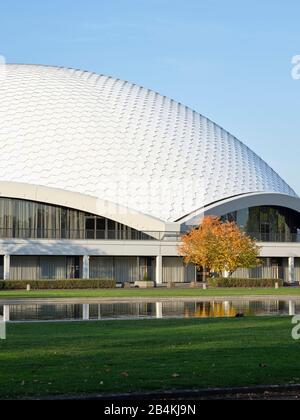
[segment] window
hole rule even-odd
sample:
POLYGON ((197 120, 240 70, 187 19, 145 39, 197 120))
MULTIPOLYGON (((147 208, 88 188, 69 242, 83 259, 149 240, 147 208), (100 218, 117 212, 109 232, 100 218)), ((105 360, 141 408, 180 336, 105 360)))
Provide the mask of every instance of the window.
POLYGON ((225 221, 229 221, 235 220, 240 227, 249 235, 260 241, 283 242, 297 241, 297 233, 300 228, 300 214, 293 210, 281 207, 271 206, 264 206, 260 207, 254 207, 227 214, 221 218, 225 221))
MULTIPOLYGON (((82 212, 77 210, 22 200, 4 198, 0 198, 0 238, 34 239, 69 239, 78 240, 82 239, 101 240, 110 239, 114 240, 119 239, 135 239, 139 233, 135 230, 111 220, 82 212)), ((146 235, 142 239, 153 239, 146 235)))

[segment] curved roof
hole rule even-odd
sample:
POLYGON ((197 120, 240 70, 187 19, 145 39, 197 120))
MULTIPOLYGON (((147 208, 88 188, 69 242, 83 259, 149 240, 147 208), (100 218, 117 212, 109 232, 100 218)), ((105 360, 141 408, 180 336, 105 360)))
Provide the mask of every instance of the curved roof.
POLYGON ((75 192, 108 201, 167 222, 173 222, 201 208, 233 196, 257 192, 280 193, 296 197, 295 192, 261 159, 247 147, 226 131, 205 117, 182 105, 156 93, 131 83, 91 73, 62 68, 28 65, 6 65, 0 81, 0 145, 1 149, 0 172, 0 181, 23 183, 75 192))

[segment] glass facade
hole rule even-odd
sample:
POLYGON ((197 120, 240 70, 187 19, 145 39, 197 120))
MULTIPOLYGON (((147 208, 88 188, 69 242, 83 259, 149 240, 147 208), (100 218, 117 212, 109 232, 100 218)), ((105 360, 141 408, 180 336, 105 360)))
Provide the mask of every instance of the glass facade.
POLYGON ((230 213, 222 217, 222 221, 234 221, 249 235, 259 241, 272 242, 300 242, 300 214, 297 212, 286 208, 273 206, 263 206, 261 207, 254 207, 241 210, 230 213))
POLYGON ((70 239, 113 240, 148 240, 153 238, 142 232, 137 231, 131 228, 111 220, 76 210, 23 200, 4 198, 0 198, 0 238, 5 239, 15 238, 18 239, 70 239))
POLYGON ((82 278, 82 258, 76 256, 74 257, 70 256, 11 256, 10 263, 10 278, 14 280, 26 281, 33 280, 31 281, 44 280, 54 280, 77 279, 82 278))

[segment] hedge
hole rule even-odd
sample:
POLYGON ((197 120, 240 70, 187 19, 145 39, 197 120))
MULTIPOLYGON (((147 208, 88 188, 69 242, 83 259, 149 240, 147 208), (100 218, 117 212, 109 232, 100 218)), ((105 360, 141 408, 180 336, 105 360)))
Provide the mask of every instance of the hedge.
POLYGON ((61 290, 76 289, 80 290, 87 289, 112 289, 116 288, 116 282, 113 280, 98 279, 92 280, 79 280, 52 280, 28 281, 24 280, 20 281, 0 281, 0 290, 22 290, 27 289, 27 285, 30 285, 31 290, 61 290))
POLYGON ((275 288, 276 282, 281 287, 283 287, 284 283, 282 279, 270 279, 248 278, 250 279, 242 278, 234 278, 228 277, 230 278, 210 278, 208 282, 210 287, 217 288, 275 288))

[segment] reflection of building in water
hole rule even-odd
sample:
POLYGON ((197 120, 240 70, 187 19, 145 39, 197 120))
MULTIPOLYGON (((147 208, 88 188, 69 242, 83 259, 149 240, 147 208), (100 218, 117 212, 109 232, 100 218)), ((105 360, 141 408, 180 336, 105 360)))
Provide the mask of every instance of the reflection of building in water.
POLYGON ((156 303, 156 318, 158 319, 162 319, 163 317, 163 307, 162 303, 158 303, 160 302, 156 303))
POLYGON ((289 314, 290 316, 294 316, 296 313, 296 307, 295 302, 291 301, 289 301, 289 314))
POLYGON ((78 320, 82 318, 83 314, 83 309, 82 305, 71 304, 43 305, 10 305, 10 321, 27 320, 39 321, 50 320, 78 320))
POLYGON ((0 322, 9 322, 10 320, 10 307, 7 305, 3 305, 5 306, 0 307, 0 322))
POLYGON ((212 317, 233 317, 237 315, 237 311, 232 305, 232 303, 228 302, 200 302, 193 304, 194 308, 188 307, 185 308, 185 317, 207 318, 212 317))
POLYGON ((201 318, 234 317, 241 312, 246 316, 282 315, 293 316, 300 313, 300 303, 292 301, 278 301, 274 300, 258 301, 249 301, 233 300, 229 301, 186 302, 182 301, 175 302, 139 303, 119 303, 89 304, 81 305, 83 304, 32 305, 34 304, 24 305, 0 306, 0 320, 11 321, 48 321, 89 320, 155 318, 159 319, 166 318, 201 318))

